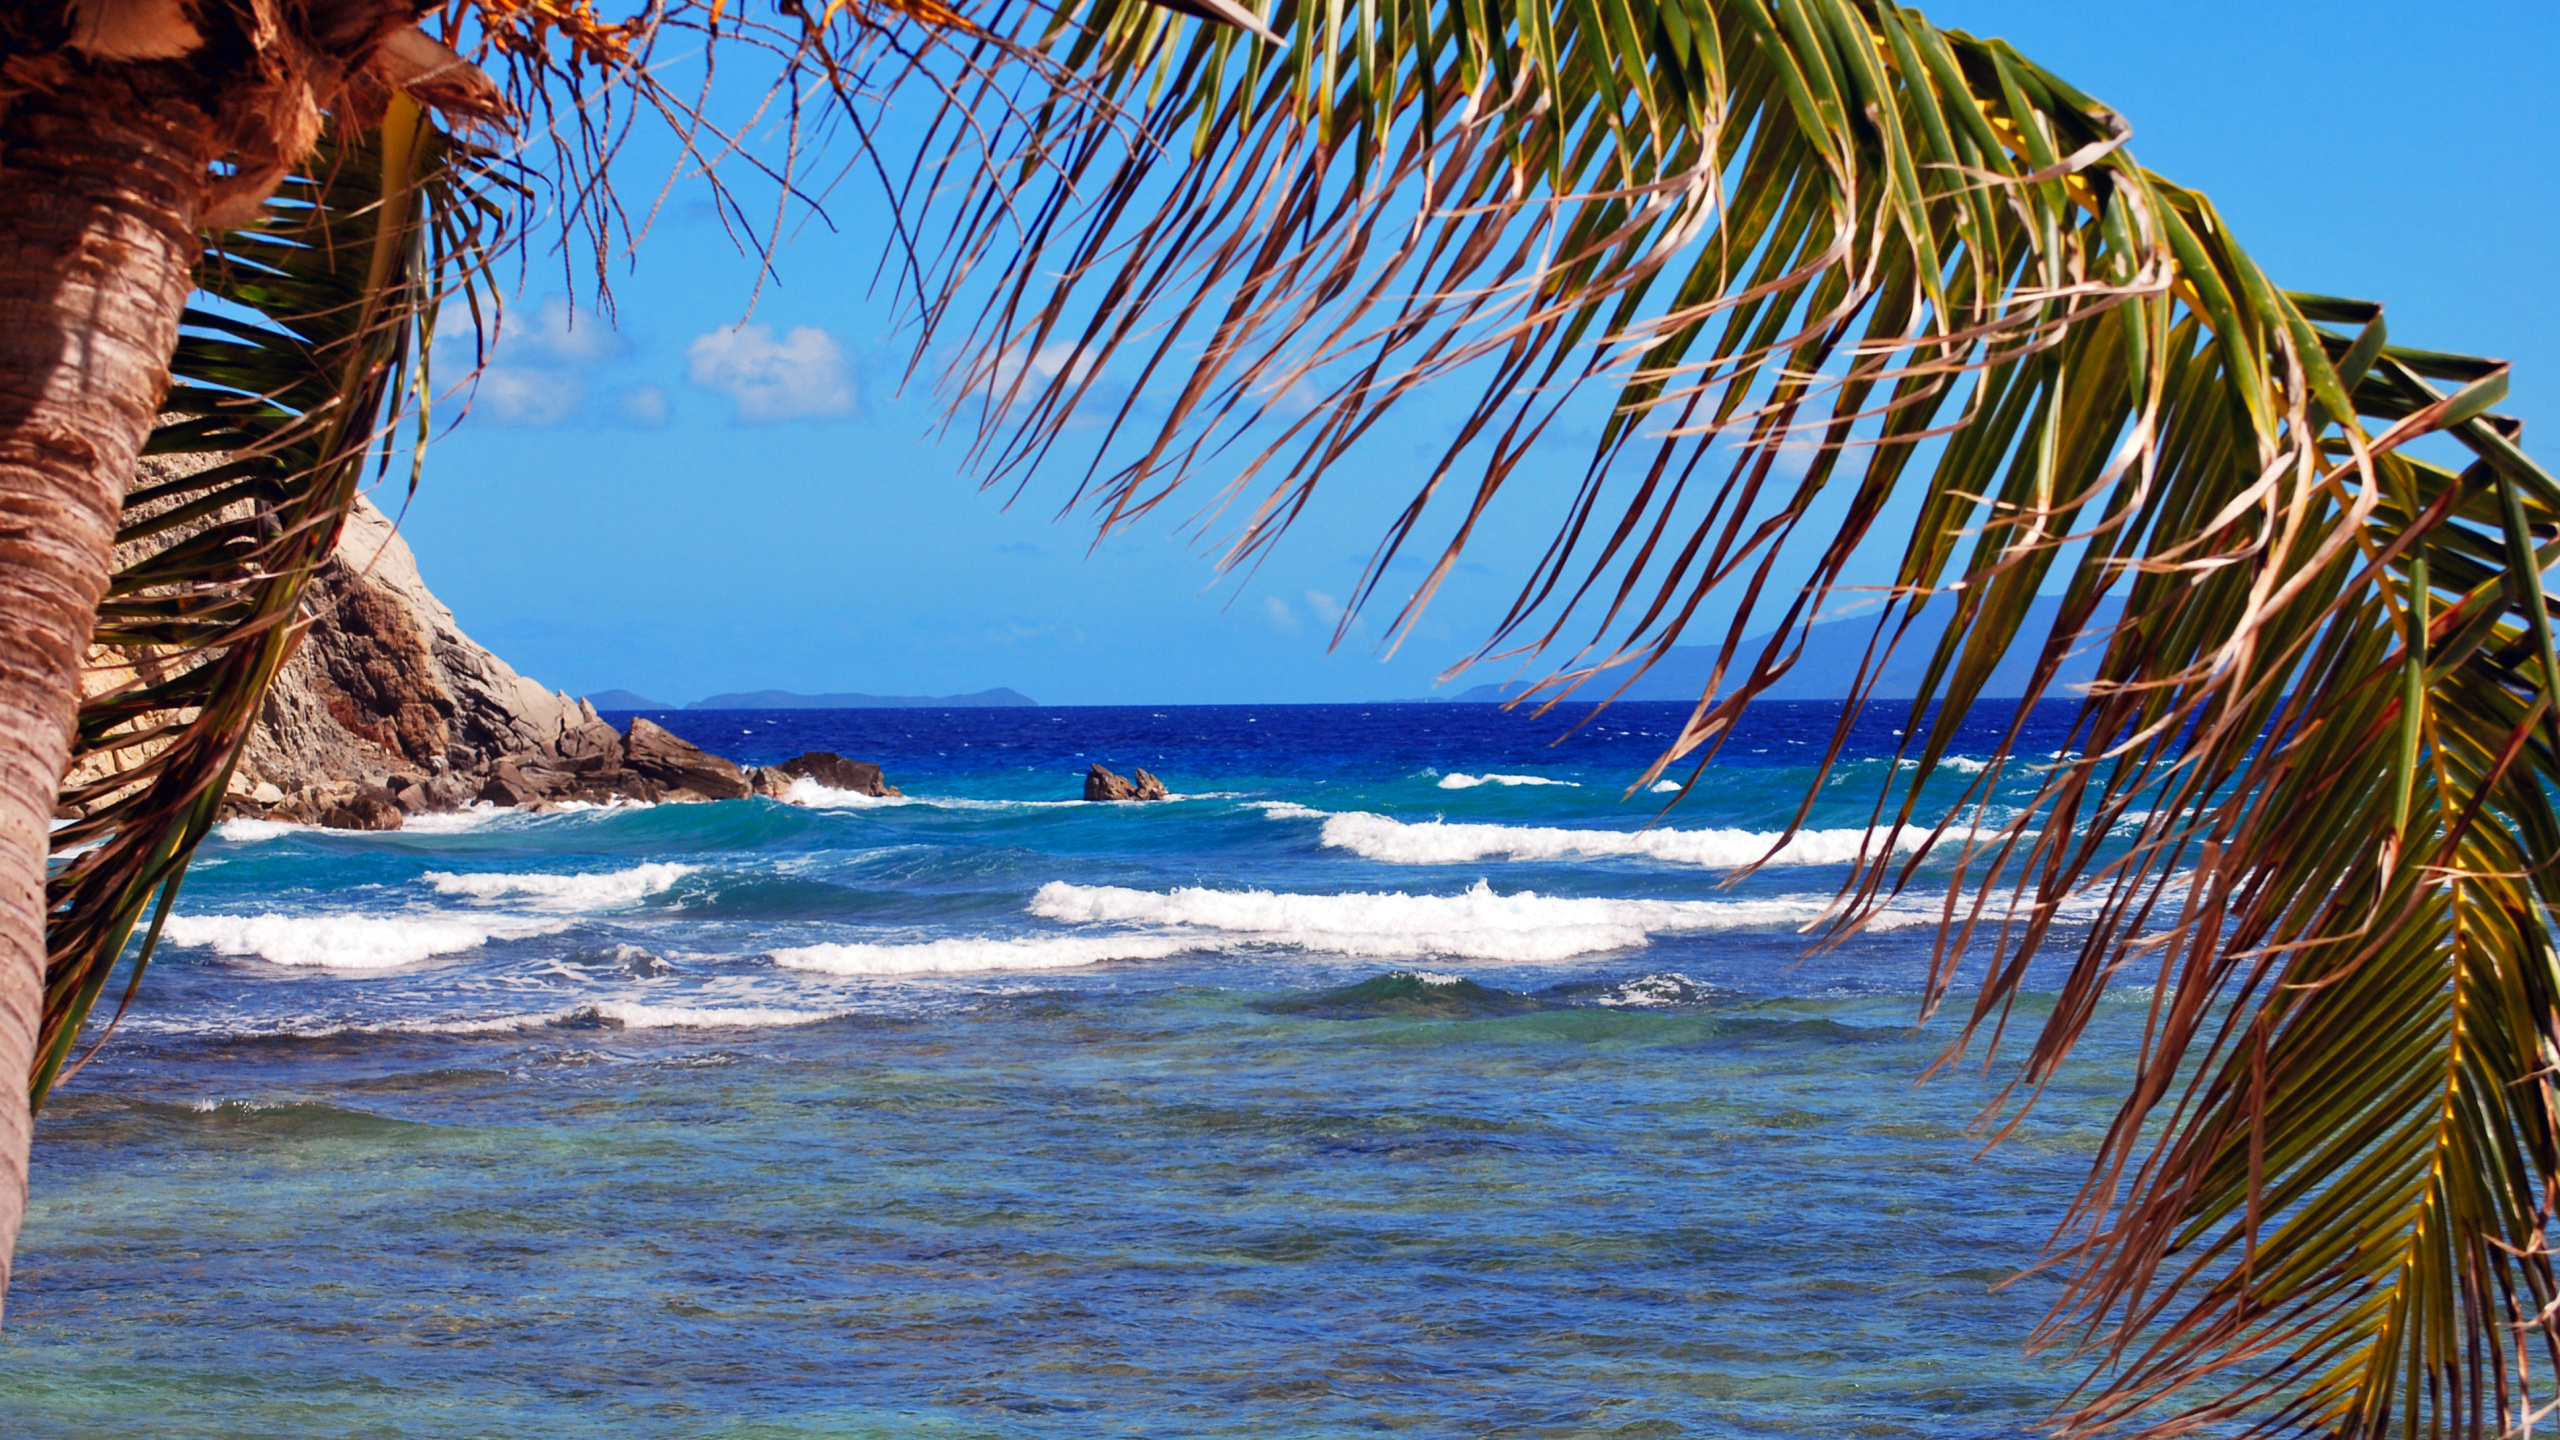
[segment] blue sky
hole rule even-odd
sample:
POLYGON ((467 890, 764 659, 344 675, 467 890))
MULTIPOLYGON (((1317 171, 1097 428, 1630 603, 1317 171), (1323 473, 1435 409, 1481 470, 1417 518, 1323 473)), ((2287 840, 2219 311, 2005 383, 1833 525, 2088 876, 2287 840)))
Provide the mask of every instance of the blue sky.
MULTIPOLYGON (((756 274, 703 207, 679 193, 616 288, 618 327, 569 309, 556 257, 539 255, 471 417, 437 442, 405 528, 429 580, 468 631, 538 681, 574 692, 620 686, 676 703, 736 688, 936 694, 1008 685, 1055 704, 1331 701, 1419 697, 1487 631, 1551 532, 1558 489, 1574 477, 1570 446, 1499 505, 1419 630, 1392 659, 1376 654, 1372 627, 1328 655, 1334 615, 1446 422, 1430 403, 1327 482, 1315 507, 1254 575, 1219 579, 1213 543, 1180 527, 1183 505, 1096 550, 1085 518, 1057 518, 1074 477, 1039 475, 1015 504, 977 488, 958 440, 935 443, 930 385, 900 386, 907 349, 866 289, 879 248, 877 205, 850 183, 829 204, 837 229, 803 225, 748 312, 756 274)), ((2560 286, 2551 259, 2560 188, 2560 8, 2520 4, 2437 4, 2423 13, 2368 3, 2153 4, 2110 12, 2013 0, 1953 0, 1929 10, 1940 24, 2011 38, 2022 51, 2129 115, 2143 162, 2212 195, 2240 240, 2286 287, 2385 300, 2396 342, 2511 358, 2518 367, 2508 411, 2530 418, 2560 402, 2560 286)), ((662 176, 643 157, 624 184, 645 195, 662 176)))

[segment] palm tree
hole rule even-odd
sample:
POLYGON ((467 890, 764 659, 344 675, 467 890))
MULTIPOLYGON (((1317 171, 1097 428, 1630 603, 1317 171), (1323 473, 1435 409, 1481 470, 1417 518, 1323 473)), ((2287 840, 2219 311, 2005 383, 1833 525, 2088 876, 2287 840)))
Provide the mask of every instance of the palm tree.
MULTIPOLYGON (((2545 1238, 2560 1155, 2556 656, 2541 574, 2560 549, 2560 484, 2526 457, 2497 363, 2391 345, 2379 305, 2284 292, 2239 249, 2206 199, 2140 167, 2126 122, 2008 48, 1876 0, 947 9, 939 0, 783 0, 753 21, 732 0, 664 4, 607 23, 577 0, 467 0, 441 32, 544 117, 572 231, 602 255, 622 221, 600 173, 631 107, 666 114, 706 160, 746 152, 675 102, 647 64, 674 35, 766 55, 789 142, 765 173, 796 186, 803 99, 833 106, 892 198, 922 359, 958 342, 956 407, 994 481, 1081 465, 1080 496, 1109 528, 1147 513, 1200 470, 1244 507, 1228 559, 1249 561, 1398 401, 1428 387, 1477 397, 1363 577, 1372 598, 1387 563, 1454 484, 1436 566, 1400 605, 1407 626, 1455 563, 1488 505, 1581 396, 1600 400, 1600 439, 1488 654, 1553 660, 1552 693, 1603 700, 1680 637, 1709 594, 1739 597, 1712 681, 1647 782, 1675 764, 1695 781, 1890 513, 1912 513, 1865 675, 1910 631, 1915 610, 1949 614, 1834 939, 1915 879, 1900 831, 1957 858, 1928 1003, 1980 962, 1983 975, 1950 1056, 1998 1044, 2058 932, 2069 969, 2000 1108, 2031 1104, 2120 974, 2154 984, 2142 1052, 2115 1124, 2049 1262, 2065 1281, 2041 1340, 2092 1362, 2062 1419, 2075 1430, 2224 1424, 2341 1434, 2482 1434, 2527 1424, 2560 1364, 2560 1293, 2545 1238), (2040 772, 2017 735, 1949 809, 1922 791, 2038 594, 2058 590, 2064 619, 2041 644, 2037 693, 2076 646, 2101 648, 2100 681, 2076 701, 2072 749, 2040 772), (901 176, 874 145, 879 102, 919 96, 928 119, 901 176), (1988 809, 2003 772, 2038 775, 2037 798, 2010 818, 1988 809), (2066 896, 2093 892, 2098 918, 2057 932, 2066 896), (2413 454, 2412 441, 2450 437, 2461 467, 2413 454), (2125 598, 2123 623, 2093 631, 2101 600, 2125 598)), ((349 0, 260 50, 249 1, 82 0, 77 34, 24 46, 63 78, 12 93, 0 220, 27 266, 0 386, 0 494, 11 517, 0 823, 35 855, 113 521, 158 394, 200 226, 303 162, 297 115, 365 136, 377 95, 404 74, 425 100, 494 108, 451 60, 349 0)), ((64 898, 40 1056, 31 979, 5 1010, 42 1085, 54 1073, 150 895, 165 905, 220 766, 149 814, 81 832, 124 848, 91 894, 64 898)), ((37 878, 21 867, 0 958, 33 967, 37 878)), ((202 694, 206 714, 264 681, 258 664, 202 694)))

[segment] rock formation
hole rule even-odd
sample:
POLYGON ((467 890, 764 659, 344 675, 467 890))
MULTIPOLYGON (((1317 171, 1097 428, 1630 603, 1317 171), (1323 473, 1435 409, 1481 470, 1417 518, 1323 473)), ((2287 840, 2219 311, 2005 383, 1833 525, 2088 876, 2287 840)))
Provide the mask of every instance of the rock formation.
POLYGON ((1091 765, 1084 783, 1084 798, 1089 801, 1159 801, 1168 798, 1167 789, 1159 779, 1144 769, 1136 769, 1131 777, 1122 777, 1098 762, 1091 765))
MULTIPOLYGON (((835 788, 895 796, 877 766, 821 752, 800 757, 755 783, 730 761, 705 752, 646 719, 634 718, 627 734, 602 721, 589 703, 545 690, 463 635, 450 610, 427 589, 408 546, 382 511, 362 500, 347 521, 337 553, 312 579, 303 600, 310 627, 270 691, 226 793, 225 813, 352 829, 397 830, 405 816, 484 805, 545 809, 568 803, 703 801, 781 793, 803 773, 835 788)), ((91 691, 156 679, 152 654, 100 649, 90 656, 91 691)), ((150 750, 143 748, 94 756, 74 780, 128 766, 150 750)))
POLYGON ((510 806, 742 798, 751 793, 739 768, 639 719, 626 738, 584 702, 547 691, 462 634, 450 610, 427 589, 409 548, 380 509, 361 501, 346 526, 337 555, 315 576, 304 598, 312 628, 273 686, 229 789, 231 812, 352 828, 395 829, 401 815, 453 810, 484 802, 510 806))
POLYGON ((786 791, 793 780, 806 779, 829 789, 874 797, 895 797, 903 794, 898 788, 886 782, 881 767, 869 762, 854 761, 832 752, 819 751, 807 753, 773 768, 781 778, 782 787, 786 791))

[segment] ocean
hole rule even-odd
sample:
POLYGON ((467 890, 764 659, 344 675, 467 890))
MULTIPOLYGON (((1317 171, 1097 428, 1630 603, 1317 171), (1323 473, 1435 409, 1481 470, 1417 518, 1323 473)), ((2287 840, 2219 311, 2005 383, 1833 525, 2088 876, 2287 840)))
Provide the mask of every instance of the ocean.
MULTIPOLYGON (((2022 1348, 2057 1287, 2033 1266, 2110 1116, 2139 1032, 2141 995, 2114 1002, 2026 1124, 1988 1149, 1975 1124, 2010 1070, 1972 1062, 1920 1081, 1954 1029, 1915 1021, 1939 890, 1926 884, 1863 936, 1815 954, 1799 930, 1829 903, 1893 760, 1899 705, 1863 719, 1797 842, 1751 879, 1726 883, 1793 815, 1831 731, 1831 706, 1764 706, 1690 798, 1626 792, 1686 707, 1625 704, 1581 730, 1483 705, 676 712, 664 724, 745 764, 821 749, 880 762, 907 794, 444 817, 381 836, 232 821, 201 851, 141 995, 107 1047, 44 1110, 0 1364, 8 1436, 303 1437, 1648 1436, 2006 1436, 2030 1433, 2084 1372, 2022 1348), (1177 798, 1147 806, 1080 802, 1093 761, 1160 774, 1177 798)), ((2045 707, 2023 747, 2037 760, 2066 743, 2068 708, 2045 707)), ((1985 712, 1956 752, 1974 766, 2009 718, 1985 712)))

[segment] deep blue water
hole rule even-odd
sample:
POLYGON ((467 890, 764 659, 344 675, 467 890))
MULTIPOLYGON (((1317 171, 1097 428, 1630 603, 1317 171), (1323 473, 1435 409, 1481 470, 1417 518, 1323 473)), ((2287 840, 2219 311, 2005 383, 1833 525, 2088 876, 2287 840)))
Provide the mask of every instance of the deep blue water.
MULTIPOLYGON (((2035 1260, 2112 1108, 2140 1002, 2102 1017, 2071 1070, 2014 1138, 1986 1152, 1967 1130, 2000 1081, 1971 1066, 1917 1085, 1950 1030, 1912 1025, 1930 936, 1922 896, 1843 948, 1810 956, 1797 929, 1828 901, 1890 764, 1897 714, 1861 726, 1785 863, 1727 887, 1798 804, 1831 727, 1824 708, 1768 706, 1687 801, 1648 831, 1667 795, 1623 793, 1686 710, 1626 705, 1559 746, 1560 725, 1472 705, 671 713, 671 729, 747 763, 823 748, 883 763, 906 802, 833 796, 470 819, 380 837, 233 824, 196 861, 164 954, 115 1040, 46 1109, 0 1369, 9 1436, 619 1436, 2010 1435, 2028 1432, 2078 1375, 2021 1355, 2052 1284, 1995 1285, 2035 1260), (1094 761, 1157 771, 1182 798, 1156 806, 1082 805, 1080 775, 1094 761)), ((2059 709, 2030 725, 2028 754, 2061 746, 2059 709)))

